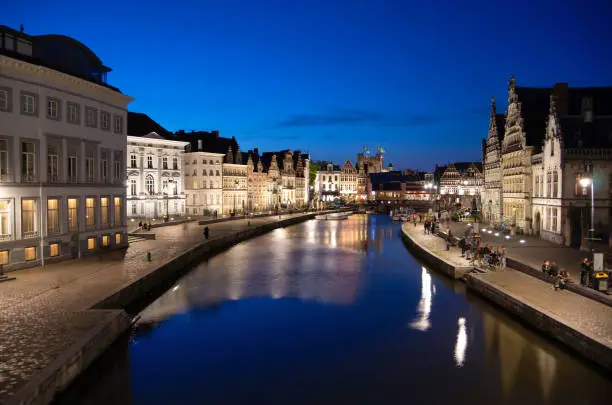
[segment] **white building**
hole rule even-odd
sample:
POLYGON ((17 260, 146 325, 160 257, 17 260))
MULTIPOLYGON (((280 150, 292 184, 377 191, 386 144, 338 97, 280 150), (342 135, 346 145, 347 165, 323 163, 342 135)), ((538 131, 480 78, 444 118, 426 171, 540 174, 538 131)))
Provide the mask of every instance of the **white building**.
POLYGON ((183 180, 183 157, 185 146, 189 143, 165 139, 154 131, 144 136, 128 136, 127 187, 128 217, 150 219, 159 219, 165 216, 182 216, 185 212, 185 196, 183 180))
POLYGON ((4 26, 0 26, 0 137, 0 263, 7 269, 33 266, 49 259, 54 260, 79 256, 106 248, 127 246, 125 197, 126 109, 132 99, 106 83, 106 74, 110 71, 90 49, 72 38, 55 35, 30 36, 4 26))
POLYGON ((324 170, 317 171, 315 178, 315 193, 319 196, 319 200, 324 201, 332 201, 336 198, 340 198, 340 186, 341 182, 340 180, 342 173, 340 167, 329 162, 324 170))
POLYGON ((185 174, 187 201, 187 215, 210 215, 215 213, 220 214, 223 212, 223 170, 222 163, 225 155, 221 153, 205 152, 198 151, 194 152, 186 153, 184 157, 185 167, 185 174))

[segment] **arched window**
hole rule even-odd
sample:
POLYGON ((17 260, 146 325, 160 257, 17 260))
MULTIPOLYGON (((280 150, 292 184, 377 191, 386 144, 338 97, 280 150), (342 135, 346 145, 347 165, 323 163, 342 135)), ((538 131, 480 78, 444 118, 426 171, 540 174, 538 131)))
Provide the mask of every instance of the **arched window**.
POLYGON ((213 176, 213 170, 210 170, 209 173, 210 176, 213 176))
POLYGON ((146 176, 145 183, 145 187, 148 194, 154 194, 154 186, 155 188, 154 180, 153 176, 149 174, 149 175, 146 176))

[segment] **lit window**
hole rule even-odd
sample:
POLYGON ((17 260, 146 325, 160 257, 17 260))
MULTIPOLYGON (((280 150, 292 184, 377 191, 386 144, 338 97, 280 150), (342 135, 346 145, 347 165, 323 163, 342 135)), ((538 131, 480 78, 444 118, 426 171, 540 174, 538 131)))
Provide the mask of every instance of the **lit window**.
POLYGON ((74 198, 70 198, 67 200, 68 206, 68 227, 69 231, 76 231, 78 228, 78 199, 74 198))
POLYGON ((4 251, 0 251, 0 265, 8 265, 9 261, 9 251, 7 250, 2 250, 4 251))
POLYGON ((24 250, 24 259, 25 261, 29 261, 36 260, 36 248, 34 247, 26 247, 24 250))
POLYGON ((49 249, 50 253, 49 253, 51 257, 55 257, 59 256, 60 252, 60 247, 59 243, 53 243, 49 245, 49 249))
POLYGON ((106 197, 101 197, 100 200, 100 226, 103 227, 108 227, 109 223, 108 219, 109 211, 108 202, 109 204, 109 199, 106 197))
POLYGON ((89 237, 87 240, 87 246, 88 250, 94 250, 96 247, 96 241, 95 237, 89 237))
POLYGON ((23 199, 22 202, 22 232, 24 238, 36 237, 36 200, 30 199, 23 199))
POLYGON ((107 235, 103 235, 102 238, 102 246, 105 247, 109 246, 110 240, 109 236, 107 235))
POLYGON ((122 223, 122 204, 121 197, 114 197, 114 224, 117 225, 121 225, 122 223))
POLYGON ((86 225, 87 227, 91 227, 95 226, 95 199, 93 198, 86 198, 86 225))
POLYGON ((115 236, 115 244, 120 245, 121 243, 121 233, 116 233, 115 236))
POLYGON ((48 234, 60 233, 59 218, 59 208, 57 199, 47 199, 47 230, 48 234))

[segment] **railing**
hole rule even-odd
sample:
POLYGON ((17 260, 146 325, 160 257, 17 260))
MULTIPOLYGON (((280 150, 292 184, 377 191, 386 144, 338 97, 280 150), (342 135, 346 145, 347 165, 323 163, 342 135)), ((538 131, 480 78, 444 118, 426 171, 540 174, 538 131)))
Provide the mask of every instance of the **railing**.
POLYGON ((39 231, 32 231, 28 232, 24 232, 23 235, 23 239, 29 239, 38 238, 39 236, 39 231))
POLYGON ((22 182, 25 183, 38 183, 39 181, 39 176, 35 174, 22 174, 21 179, 22 182))
POLYGON ((57 174, 48 174, 47 177, 47 182, 50 183, 57 183, 59 182, 59 178, 57 174))
POLYGON ((11 183, 14 181, 12 173, 4 173, 0 174, 0 183, 11 183))
POLYGON ((1 235, 0 233, 0 241, 8 241, 12 240, 12 234, 5 234, 1 235))
POLYGON ((76 175, 72 175, 74 176, 68 176, 68 183, 77 183, 78 181, 78 176, 76 175))

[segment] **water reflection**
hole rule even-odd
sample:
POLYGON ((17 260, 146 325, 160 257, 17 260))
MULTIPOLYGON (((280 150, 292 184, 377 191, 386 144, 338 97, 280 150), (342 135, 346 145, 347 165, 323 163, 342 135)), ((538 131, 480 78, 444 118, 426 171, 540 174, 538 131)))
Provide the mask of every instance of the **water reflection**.
POLYGON ((421 267, 421 297, 418 304, 417 311, 418 317, 409 325, 413 328, 420 331, 426 331, 432 326, 429 318, 432 308, 433 294, 434 296, 435 291, 431 276, 425 267, 421 267))
POLYGON ((468 339, 466 325, 465 327, 466 322, 465 318, 462 317, 458 319, 458 329, 454 353, 454 358, 458 367, 463 367, 465 360, 465 356, 468 343, 468 339))
MULTIPOLYGON (((131 404, 283 404, 302 405, 336 403, 364 404, 388 403, 390 397, 399 403, 508 404, 607 404, 612 394, 612 386, 604 376, 478 298, 466 293, 462 286, 421 266, 407 251, 397 235, 400 227, 384 215, 374 217, 354 216, 344 221, 312 221, 280 230, 240 244, 200 265, 144 311, 138 327, 149 331, 138 335, 130 346, 131 404)), ((122 402, 96 402, 75 398, 72 403, 108 404, 122 402)), ((99 371, 102 382, 104 371, 99 371)))

